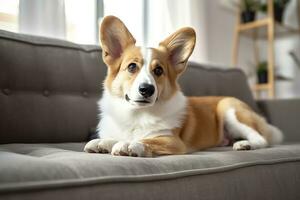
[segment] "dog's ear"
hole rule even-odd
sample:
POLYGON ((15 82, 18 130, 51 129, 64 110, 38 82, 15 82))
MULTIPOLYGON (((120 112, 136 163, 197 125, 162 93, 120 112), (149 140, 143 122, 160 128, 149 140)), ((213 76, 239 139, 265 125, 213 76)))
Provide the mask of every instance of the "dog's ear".
POLYGON ((159 43, 160 46, 164 46, 168 51, 169 55, 169 59, 171 63, 172 67, 173 65, 177 73, 181 73, 185 70, 188 59, 192 53, 195 45, 196 39, 196 35, 194 29, 189 27, 185 27, 187 28, 182 28, 177 31, 171 35, 163 41, 159 43))
POLYGON ((125 49, 130 46, 135 44, 136 41, 122 21, 118 18, 114 16, 108 16, 103 19, 100 29, 100 39, 102 47, 103 55, 103 59, 108 65, 113 64, 113 63, 116 59, 120 58, 125 49))

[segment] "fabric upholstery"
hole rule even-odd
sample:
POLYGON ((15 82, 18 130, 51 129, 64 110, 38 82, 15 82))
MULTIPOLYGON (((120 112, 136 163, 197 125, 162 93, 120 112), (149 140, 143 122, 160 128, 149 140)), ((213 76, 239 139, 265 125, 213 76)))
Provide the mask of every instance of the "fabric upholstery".
POLYGON ((191 62, 188 66, 186 72, 180 77, 179 82, 184 92, 188 96, 232 96, 238 98, 246 103, 255 110, 258 111, 256 104, 254 100, 250 89, 247 83, 247 79, 245 75, 241 70, 237 69, 225 69, 217 68, 213 66, 206 66, 199 64, 191 62))
POLYGON ((30 192, 26 191, 6 193, 0 194, 2 199, 9 200, 54 200, 64 200, 68 199, 77 200, 97 200, 101 199, 118 200, 122 199, 143 200, 181 200, 185 199, 192 200, 241 200, 264 200, 268 199, 273 200, 300 200, 300 193, 298 188, 299 182, 299 175, 293 176, 289 176, 289 172, 298 172, 296 169, 300 167, 299 162, 289 162, 285 163, 280 163, 272 165, 266 165, 250 166, 246 168, 240 168, 229 172, 227 171, 211 174, 201 174, 193 176, 189 176, 173 179, 149 181, 139 181, 135 182, 121 181, 114 183, 93 184, 81 186, 74 184, 69 187, 60 187, 49 189, 34 190, 30 192), (247 174, 254 175, 249 177, 247 174))
POLYGON ((224 195, 225 199, 236 199, 245 195, 243 199, 250 199, 256 196, 273 197, 270 199, 281 199, 284 194, 285 199, 292 199, 300 195, 300 191, 292 190, 295 186, 300 184, 300 144, 288 144, 264 149, 245 152, 241 151, 234 151, 229 147, 215 148, 189 155, 165 156, 153 158, 116 157, 110 155, 82 153, 84 143, 64 143, 62 144, 14 144, 0 145, 0 195, 17 196, 29 191, 36 195, 36 199, 41 197, 45 194, 53 196, 46 191, 53 190, 59 193, 63 190, 69 194, 75 191, 67 188, 76 188, 76 193, 92 199, 98 199, 103 189, 105 197, 117 197, 120 191, 126 196, 137 196, 139 200, 143 195, 148 194, 147 198, 162 197, 159 199, 170 199, 178 196, 167 192, 179 190, 185 193, 177 198, 187 195, 188 199, 199 199, 199 194, 207 195, 207 199, 213 196, 224 195), (152 189, 157 190, 163 186, 165 187, 157 194, 152 189), (217 187, 220 194, 214 194, 217 187), (155 183, 160 183, 159 188, 155 183), (294 174, 288 178, 288 174, 294 174), (84 191, 78 188, 86 188, 84 191), (149 186, 151 190, 147 191, 149 186))
POLYGON ((101 50, 95 46, 82 46, 64 41, 18 34, 0 31, 0 139, 0 143, 23 142, 43 142, 84 141, 87 139, 89 130, 97 125, 97 117, 96 100, 100 97, 101 85, 106 69, 101 58, 101 50))
MULTIPOLYGON (((101 58, 101 49, 97 46, 79 45, 59 40, 0 31, 0 143, 29 143, 72 142, 86 141, 93 132, 98 122, 98 115, 97 100, 101 97, 102 82, 106 73, 106 68, 101 58)), ((215 95, 234 96, 246 102, 255 109, 257 109, 246 81, 246 76, 239 70, 235 69, 229 70, 209 69, 195 63, 189 63, 187 70, 180 79, 180 83, 185 94, 194 96, 215 95)))
POLYGON ((285 141, 300 141, 300 136, 299 132, 300 128, 299 118, 300 110, 300 99, 279 99, 277 100, 262 100, 258 101, 258 104, 259 108, 264 114, 269 121, 274 125, 275 125, 283 131, 285 137, 285 141))

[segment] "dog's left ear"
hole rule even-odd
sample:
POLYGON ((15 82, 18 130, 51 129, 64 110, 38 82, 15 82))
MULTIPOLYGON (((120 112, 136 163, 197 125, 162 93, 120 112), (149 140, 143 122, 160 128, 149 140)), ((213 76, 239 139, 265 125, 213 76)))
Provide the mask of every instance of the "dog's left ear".
POLYGON ((188 59, 192 53, 195 45, 196 39, 196 35, 194 29, 189 27, 184 28, 180 29, 158 44, 167 48, 169 54, 169 58, 172 65, 175 69, 177 73, 181 73, 185 70, 188 59))

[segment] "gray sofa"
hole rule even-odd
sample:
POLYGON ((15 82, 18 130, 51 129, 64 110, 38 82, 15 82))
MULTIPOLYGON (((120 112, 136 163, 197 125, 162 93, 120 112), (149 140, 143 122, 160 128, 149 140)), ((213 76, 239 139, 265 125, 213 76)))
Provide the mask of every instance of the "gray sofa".
POLYGON ((78 45, 64 41, 24 35, 0 31, 0 199, 57 199, 162 199, 244 199, 300 199, 300 135, 299 129, 300 99, 263 101, 255 102, 247 84, 245 75, 238 69, 223 70, 191 63, 179 82, 186 95, 219 95, 234 96, 246 102, 254 109, 267 117, 269 121, 283 130, 286 140, 285 144, 264 149, 244 152, 234 151, 229 147, 215 148, 187 155, 166 156, 153 158, 117 157, 109 155, 83 153, 84 144, 93 136, 97 120, 97 101, 101 95, 101 83, 105 75, 106 68, 101 59, 101 49, 96 46, 78 45))

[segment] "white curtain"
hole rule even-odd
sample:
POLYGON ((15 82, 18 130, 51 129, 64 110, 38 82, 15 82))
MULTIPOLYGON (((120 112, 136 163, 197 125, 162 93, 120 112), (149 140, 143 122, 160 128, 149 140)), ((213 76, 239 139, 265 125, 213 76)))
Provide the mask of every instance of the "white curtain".
POLYGON ((64 0, 20 0, 19 7, 19 31, 22 33, 52 37, 64 39, 66 34, 65 11, 64 0))
POLYGON ((193 0, 184 0, 186 1, 178 0, 145 0, 147 3, 147 11, 146 15, 147 27, 146 42, 147 46, 157 46, 159 42, 180 28, 188 26, 193 27, 197 35, 197 39, 195 49, 190 59, 190 60, 198 62, 208 62, 207 57, 207 34, 205 26, 205 1, 193 0))

